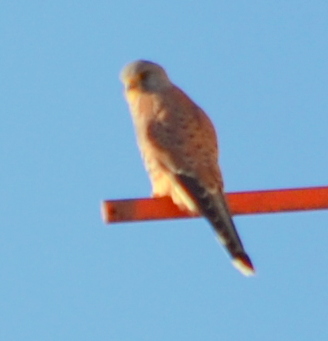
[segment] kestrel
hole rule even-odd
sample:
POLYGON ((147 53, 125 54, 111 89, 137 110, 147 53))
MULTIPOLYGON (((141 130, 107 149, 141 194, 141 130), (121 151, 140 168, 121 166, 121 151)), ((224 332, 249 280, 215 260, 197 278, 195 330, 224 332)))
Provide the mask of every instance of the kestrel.
POLYGON ((214 229, 222 243, 232 258, 233 265, 247 276, 254 274, 255 270, 241 242, 232 219, 225 197, 221 172, 218 165, 218 144, 215 130, 209 118, 203 110, 196 104, 179 88, 171 82, 165 70, 159 65, 149 61, 139 60, 126 65, 121 74, 121 79, 125 87, 125 95, 128 102, 135 127, 138 143, 145 165, 150 177, 154 197, 170 196, 176 205, 192 214, 200 214, 208 220, 214 229))

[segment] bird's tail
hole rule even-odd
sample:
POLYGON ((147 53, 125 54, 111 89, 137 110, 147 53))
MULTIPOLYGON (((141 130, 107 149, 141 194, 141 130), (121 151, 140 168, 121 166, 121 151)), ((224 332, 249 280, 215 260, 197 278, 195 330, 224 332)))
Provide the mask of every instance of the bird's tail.
POLYGON ((243 246, 231 216, 224 193, 220 192, 214 195, 209 193, 194 177, 190 177, 185 175, 180 174, 178 175, 180 182, 184 188, 194 200, 200 212, 211 224, 218 236, 219 241, 222 243, 232 258, 232 263, 240 272, 246 276, 250 276, 255 274, 255 270, 253 265, 243 246))
POLYGON ((255 270, 250 258, 244 248, 233 221, 226 200, 224 193, 220 192, 209 202, 213 200, 214 205, 209 203, 203 206, 201 210, 202 214, 208 219, 217 234, 220 241, 231 255, 233 264, 240 272, 246 276, 250 276, 255 274, 255 270))

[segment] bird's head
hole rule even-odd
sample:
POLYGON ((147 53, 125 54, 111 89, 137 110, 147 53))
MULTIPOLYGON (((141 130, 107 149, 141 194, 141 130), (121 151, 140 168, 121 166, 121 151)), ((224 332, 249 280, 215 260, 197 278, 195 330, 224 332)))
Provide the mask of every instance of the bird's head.
POLYGON ((120 78, 124 85, 126 91, 135 90, 146 92, 152 92, 159 91, 172 85, 164 69, 159 65, 155 63, 148 61, 143 60, 139 60, 128 64, 123 69, 121 73, 120 78))

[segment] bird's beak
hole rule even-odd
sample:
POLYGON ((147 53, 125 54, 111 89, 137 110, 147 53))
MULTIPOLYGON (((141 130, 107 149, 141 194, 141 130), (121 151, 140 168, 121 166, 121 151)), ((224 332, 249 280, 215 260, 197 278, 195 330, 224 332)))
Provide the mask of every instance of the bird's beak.
POLYGON ((140 85, 141 77, 139 73, 138 75, 137 75, 126 80, 125 85, 126 83, 126 90, 132 90, 136 88, 140 85))

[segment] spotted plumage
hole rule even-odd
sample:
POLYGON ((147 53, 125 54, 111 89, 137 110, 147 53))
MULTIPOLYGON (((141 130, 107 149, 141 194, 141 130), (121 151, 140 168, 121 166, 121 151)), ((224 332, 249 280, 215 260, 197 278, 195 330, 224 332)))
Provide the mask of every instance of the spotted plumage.
POLYGON ((199 107, 180 89, 171 82, 163 68, 157 64, 147 61, 140 60, 129 64, 122 70, 121 79, 125 86, 125 95, 130 108, 136 132, 139 147, 151 180, 153 196, 170 196, 175 204, 182 209, 189 210, 191 214, 199 213, 208 219, 223 244, 232 258, 233 263, 244 275, 251 275, 255 272, 250 259, 246 253, 235 227, 224 195, 222 178, 218 163, 218 146, 216 132, 210 120, 203 110, 199 107))

